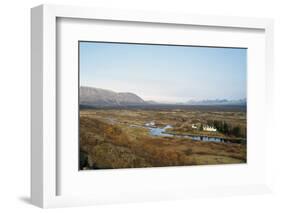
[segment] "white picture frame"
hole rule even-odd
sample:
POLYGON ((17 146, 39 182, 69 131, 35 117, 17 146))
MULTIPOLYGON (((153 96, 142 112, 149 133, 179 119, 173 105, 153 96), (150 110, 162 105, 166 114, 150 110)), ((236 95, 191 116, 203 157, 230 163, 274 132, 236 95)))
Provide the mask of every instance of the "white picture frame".
MULTIPOLYGON (((31 178, 31 200, 33 204, 44 208, 83 205, 88 205, 104 203, 131 202, 136 202, 146 200, 159 200, 174 199, 203 196, 263 193, 270 191, 270 183, 268 178, 270 174, 267 163, 258 171, 264 173, 265 178, 260 179, 253 184, 238 182, 231 185, 225 184, 207 187, 205 186, 201 187, 194 182, 194 188, 187 187, 179 188, 172 185, 166 189, 160 190, 156 188, 151 191, 147 191, 145 187, 141 194, 137 189, 134 194, 134 189, 122 191, 116 191, 109 193, 109 191, 91 196, 83 192, 78 195, 66 195, 58 193, 59 177, 61 166, 58 166, 58 159, 60 159, 57 143, 58 135, 57 128, 57 112, 58 102, 57 89, 60 83, 57 78, 57 52, 58 46, 57 39, 58 19, 99 20, 138 23, 152 23, 156 25, 179 26, 197 26, 210 28, 215 27, 226 29, 231 32, 236 29, 262 31, 264 36, 262 40, 265 42, 264 49, 264 66, 261 73, 266 75, 265 79, 259 78, 264 83, 265 87, 260 90, 265 96, 263 110, 271 112, 273 99, 271 92, 273 87, 273 21, 269 19, 246 18, 236 17, 223 17, 196 15, 159 13, 140 11, 130 11, 64 6, 42 5, 31 9, 31 56, 32 60, 31 65, 31 95, 32 99, 31 108, 31 178), (122 196, 118 195, 122 192, 122 196)), ((272 114, 268 113, 262 118, 267 129, 269 127, 272 114)), ((145 173, 158 172, 166 175, 167 167, 161 170, 157 169, 149 169, 145 173)), ((262 135, 264 139, 261 146, 266 147, 269 143, 266 132, 262 135)), ((179 169, 167 169, 176 174, 181 174, 179 169)), ((132 170, 126 174, 126 178, 134 175, 132 170)), ((212 173, 213 168, 206 168, 206 172, 212 173)), ((158 188, 161 188, 162 183, 158 183, 158 188)), ((111 170, 106 176, 109 177, 111 170)), ((262 155, 265 161, 266 156, 262 155)), ((78 153, 69 153, 75 155, 78 153)))

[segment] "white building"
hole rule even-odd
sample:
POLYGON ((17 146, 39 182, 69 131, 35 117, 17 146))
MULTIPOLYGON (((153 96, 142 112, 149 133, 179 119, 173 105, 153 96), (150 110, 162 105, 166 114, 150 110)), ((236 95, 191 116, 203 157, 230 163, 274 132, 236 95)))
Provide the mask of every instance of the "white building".
POLYGON ((206 131, 216 132, 217 130, 217 129, 211 126, 203 126, 203 130, 206 131))
POLYGON ((198 127, 194 124, 192 124, 192 128, 194 129, 198 129, 198 127))

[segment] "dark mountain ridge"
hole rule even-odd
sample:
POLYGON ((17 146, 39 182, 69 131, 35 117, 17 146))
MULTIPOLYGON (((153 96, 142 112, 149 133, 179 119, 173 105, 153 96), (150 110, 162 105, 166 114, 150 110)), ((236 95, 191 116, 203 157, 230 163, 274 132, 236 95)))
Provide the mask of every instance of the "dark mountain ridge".
POLYGON ((82 87, 84 86, 80 87, 80 104, 84 105, 99 106, 120 106, 124 105, 124 106, 145 104, 145 101, 134 93, 125 92, 119 93, 109 90, 102 89, 98 88, 88 87, 82 87))
POLYGON ((161 103, 150 100, 151 101, 146 101, 137 95, 133 93, 127 92, 116 92, 109 90, 91 87, 80 86, 80 106, 87 108, 90 107, 141 107, 139 106, 146 107, 158 107, 163 106, 167 107, 174 106, 172 107, 179 106, 237 106, 246 106, 246 99, 232 100, 225 99, 199 100, 191 100, 186 102, 178 103, 173 103, 169 104, 165 103, 161 103))

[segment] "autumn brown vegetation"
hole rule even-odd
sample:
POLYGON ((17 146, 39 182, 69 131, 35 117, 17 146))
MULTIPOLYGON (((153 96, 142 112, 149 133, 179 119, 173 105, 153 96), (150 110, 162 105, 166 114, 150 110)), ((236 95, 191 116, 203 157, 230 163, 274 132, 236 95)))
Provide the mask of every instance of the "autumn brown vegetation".
MULTIPOLYGON (((148 129, 143 127, 146 122, 153 120, 159 126, 170 124, 174 126, 174 131, 179 131, 183 133, 194 131, 190 127, 190 123, 197 122, 207 123, 208 120, 219 120, 223 118, 229 123, 236 125, 245 126, 245 113, 237 117, 237 112, 231 114, 227 112, 214 113, 178 110, 161 111, 152 110, 134 109, 120 109, 104 110, 86 109, 80 111, 80 169, 98 169, 131 168, 155 167, 170 166, 202 165, 219 164, 246 163, 246 144, 222 143, 196 141, 186 138, 150 136, 148 129)), ((219 131, 213 134, 223 136, 227 136, 219 131)))

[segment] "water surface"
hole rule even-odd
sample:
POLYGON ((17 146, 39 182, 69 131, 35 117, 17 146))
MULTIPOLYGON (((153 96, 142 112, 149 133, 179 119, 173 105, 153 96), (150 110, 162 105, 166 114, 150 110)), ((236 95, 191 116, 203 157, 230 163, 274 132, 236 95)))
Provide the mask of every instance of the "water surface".
POLYGON ((150 135, 155 136, 171 137, 186 138, 191 139, 197 141, 211 142, 226 143, 240 143, 244 141, 246 140, 240 140, 232 139, 234 140, 229 139, 225 139, 220 137, 213 137, 196 135, 192 135, 184 134, 185 135, 177 134, 172 134, 165 131, 168 129, 173 127, 171 125, 167 125, 163 127, 145 127, 149 129, 150 133, 150 135))

